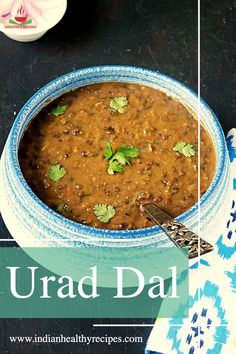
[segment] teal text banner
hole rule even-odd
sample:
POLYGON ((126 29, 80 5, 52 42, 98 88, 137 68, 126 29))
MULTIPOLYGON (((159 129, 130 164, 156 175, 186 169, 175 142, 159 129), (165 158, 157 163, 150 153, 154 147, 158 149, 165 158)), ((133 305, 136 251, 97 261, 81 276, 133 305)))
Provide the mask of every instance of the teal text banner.
POLYGON ((104 247, 31 248, 3 247, 0 250, 0 318, 153 318, 157 317, 168 318, 180 318, 188 316, 187 306, 188 300, 188 255, 175 247, 154 248, 104 247))

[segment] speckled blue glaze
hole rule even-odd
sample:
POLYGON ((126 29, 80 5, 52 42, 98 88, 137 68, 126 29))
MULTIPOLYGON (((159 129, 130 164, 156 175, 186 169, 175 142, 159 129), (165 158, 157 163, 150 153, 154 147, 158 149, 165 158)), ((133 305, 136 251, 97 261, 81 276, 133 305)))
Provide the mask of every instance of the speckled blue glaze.
MULTIPOLYGON (((215 115, 204 101, 198 98, 194 92, 179 82, 171 78, 157 72, 141 68, 127 66, 114 65, 110 66, 98 66, 78 70, 60 77, 46 85, 32 96, 20 111, 13 125, 6 143, 1 160, 0 179, 1 177, 0 197, 3 201, 1 208, 1 213, 10 232, 20 245, 47 245, 51 246, 60 245, 82 246, 86 245, 129 246, 143 246, 153 244, 161 246, 169 246, 173 245, 157 225, 146 229, 117 231, 97 229, 76 223, 63 217, 46 206, 33 192, 27 184, 21 172, 18 160, 18 149, 19 143, 26 126, 41 109, 50 101, 68 91, 90 84, 113 81, 126 82, 146 85, 163 91, 181 102, 196 116, 198 108, 201 118, 212 137, 216 150, 217 163, 215 176, 208 190, 201 199, 201 231, 206 237, 212 228, 212 223, 217 221, 220 216, 226 211, 226 201, 229 191, 229 160, 224 135, 220 125, 215 115)), ((198 231, 198 203, 177 218, 194 231, 198 231)))

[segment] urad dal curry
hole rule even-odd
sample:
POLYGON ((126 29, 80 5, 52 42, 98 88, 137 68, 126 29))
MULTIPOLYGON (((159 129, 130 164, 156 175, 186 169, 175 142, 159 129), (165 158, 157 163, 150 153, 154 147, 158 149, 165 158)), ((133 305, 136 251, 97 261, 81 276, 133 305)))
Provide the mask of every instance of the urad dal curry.
MULTIPOLYGON (((153 201, 162 209, 174 217, 180 215, 194 205, 198 199, 198 122, 182 104, 159 90, 140 85, 124 83, 102 83, 83 87, 64 95, 52 102, 35 117, 27 128, 21 141, 19 149, 19 160, 24 177, 33 191, 45 204, 65 217, 82 224, 98 228, 118 230, 146 228, 153 225, 140 209, 137 200, 141 203, 153 201)), ((206 130, 201 125, 200 158, 200 182, 201 196, 205 193, 213 178, 215 170, 215 153, 212 141, 206 130)))

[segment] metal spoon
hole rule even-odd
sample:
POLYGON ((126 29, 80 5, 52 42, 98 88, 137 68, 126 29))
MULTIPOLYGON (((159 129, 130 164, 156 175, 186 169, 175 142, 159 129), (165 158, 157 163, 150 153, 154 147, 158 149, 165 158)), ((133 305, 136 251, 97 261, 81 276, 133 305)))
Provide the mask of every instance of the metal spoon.
POLYGON ((189 255, 189 259, 197 257, 199 254, 201 255, 205 254, 213 250, 214 248, 211 244, 204 240, 194 233, 181 223, 176 220, 169 215, 158 208, 156 204, 148 202, 149 203, 139 204, 142 210, 144 210, 163 230, 166 234, 174 243, 177 247, 184 248, 188 248, 189 255))

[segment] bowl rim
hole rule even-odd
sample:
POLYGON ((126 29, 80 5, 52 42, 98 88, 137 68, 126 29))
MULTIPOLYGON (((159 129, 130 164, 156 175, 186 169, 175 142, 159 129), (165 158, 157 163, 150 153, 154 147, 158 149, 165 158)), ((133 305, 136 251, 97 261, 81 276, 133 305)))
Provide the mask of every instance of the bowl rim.
MULTIPOLYGON (((114 64, 116 65, 102 65, 86 67, 64 74, 49 82, 32 95, 20 110, 12 126, 9 138, 9 147, 12 164, 16 173, 14 176, 23 187, 30 199, 36 202, 42 213, 46 212, 48 216, 53 217, 53 222, 61 226, 77 232, 82 232, 82 234, 88 234, 92 236, 113 238, 119 240, 130 238, 139 238, 145 236, 150 236, 154 234, 159 235, 162 231, 160 226, 156 225, 146 228, 130 230, 117 230, 103 229, 91 227, 66 218, 49 207, 39 198, 35 194, 26 181, 21 170, 18 158, 18 150, 17 137, 19 140, 19 135, 18 126, 27 108, 31 105, 33 100, 37 99, 44 90, 52 88, 57 84, 65 83, 70 78, 76 77, 77 74, 88 74, 88 70, 96 73, 108 70, 114 70, 117 74, 131 70, 137 74, 147 74, 151 75, 153 79, 164 78, 167 82, 179 86, 187 92, 195 99, 199 100, 199 104, 203 106, 208 111, 212 118, 216 129, 219 134, 219 144, 221 147, 219 151, 218 161, 213 179, 207 190, 201 198, 190 208, 175 219, 183 223, 200 208, 205 204, 218 185, 224 168, 224 162, 226 155, 226 150, 224 134, 220 124, 215 114, 205 101, 200 97, 190 88, 174 78, 154 70, 136 66, 114 64)), ((50 98, 52 91, 48 97, 45 101, 50 98)), ((100 82, 110 82, 107 78, 107 81, 100 82)), ((73 89, 68 90, 68 92, 73 89)))

